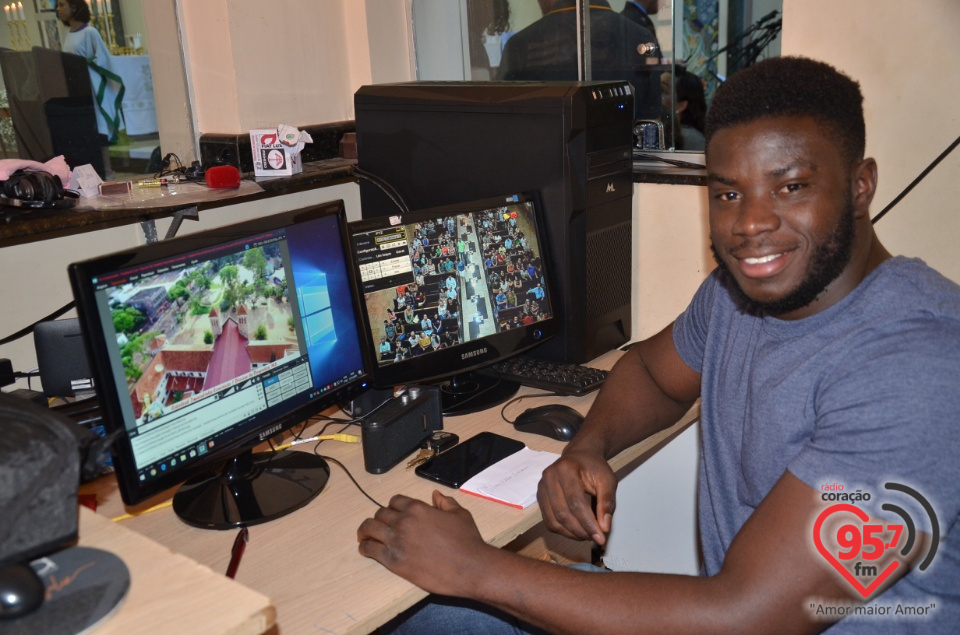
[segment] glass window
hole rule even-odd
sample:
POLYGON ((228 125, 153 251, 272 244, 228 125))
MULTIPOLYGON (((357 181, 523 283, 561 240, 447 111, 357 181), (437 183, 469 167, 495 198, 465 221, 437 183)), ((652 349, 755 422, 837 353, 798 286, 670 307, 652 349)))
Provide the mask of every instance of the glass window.
POLYGON ((663 149, 703 151, 703 121, 710 96, 726 75, 779 52, 780 12, 783 0, 592 0, 586 8, 581 0, 413 0, 413 16, 418 80, 590 80, 627 79, 635 87, 636 119, 663 127, 663 149))
POLYGON ((30 0, 4 6, 7 29, 0 33, 0 157, 44 161, 62 154, 71 168, 90 163, 105 181, 158 171, 161 157, 148 44, 140 0, 30 0))

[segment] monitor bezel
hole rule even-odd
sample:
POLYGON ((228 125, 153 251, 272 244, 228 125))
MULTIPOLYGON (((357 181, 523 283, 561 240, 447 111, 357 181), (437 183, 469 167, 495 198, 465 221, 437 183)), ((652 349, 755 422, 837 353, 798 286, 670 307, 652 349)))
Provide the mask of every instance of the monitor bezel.
MULTIPOLYGON (((118 435, 110 448, 122 500, 128 505, 135 505, 157 494, 215 470, 237 456, 332 406, 355 398, 369 387, 369 356, 364 349, 363 333, 359 332, 362 372, 355 380, 321 395, 234 439, 188 465, 144 482, 139 481, 137 464, 123 418, 122 399, 129 399, 129 395, 119 393, 115 384, 106 335, 100 327, 96 291, 90 280, 105 273, 181 255, 192 251, 211 247, 261 233, 290 227, 323 217, 336 216, 344 259, 350 258, 347 229, 348 225, 343 200, 335 200, 141 246, 71 264, 68 271, 106 433, 118 435)), ((361 308, 352 262, 346 262, 346 273, 354 314, 359 316, 361 308)))
POLYGON ((453 347, 403 361, 381 366, 377 358, 377 343, 363 296, 359 268, 352 239, 349 245, 360 304, 360 317, 367 340, 363 347, 369 355, 367 366, 369 370, 371 383, 375 388, 387 388, 414 383, 438 382, 476 371, 500 361, 528 351, 558 334, 561 329, 560 303, 555 293, 557 273, 551 271, 549 265, 552 261, 544 223, 545 216, 538 192, 522 192, 446 204, 397 214, 372 217, 349 223, 348 231, 350 238, 356 234, 422 221, 442 215, 451 215, 482 211, 494 207, 517 203, 531 202, 533 206, 540 257, 545 266, 546 292, 551 299, 552 315, 548 319, 515 329, 504 331, 453 347))

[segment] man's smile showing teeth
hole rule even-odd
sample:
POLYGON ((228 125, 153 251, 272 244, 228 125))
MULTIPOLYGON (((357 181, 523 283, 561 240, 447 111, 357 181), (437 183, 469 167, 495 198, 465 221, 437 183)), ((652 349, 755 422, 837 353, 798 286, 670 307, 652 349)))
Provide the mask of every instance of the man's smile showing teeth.
POLYGON ((791 259, 791 252, 789 251, 760 256, 742 257, 736 257, 737 268, 746 278, 760 279, 773 277, 783 271, 787 266, 791 259))
POLYGON ((783 255, 784 254, 772 254, 770 255, 761 257, 753 258, 744 258, 743 262, 750 265, 764 264, 765 263, 770 262, 783 255))

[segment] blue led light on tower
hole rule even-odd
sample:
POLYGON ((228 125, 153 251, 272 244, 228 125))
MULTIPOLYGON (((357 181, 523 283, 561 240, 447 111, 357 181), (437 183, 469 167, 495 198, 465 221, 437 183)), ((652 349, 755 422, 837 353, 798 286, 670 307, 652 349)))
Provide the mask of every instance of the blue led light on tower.
POLYGON ((332 343, 337 340, 331 306, 330 296, 325 273, 314 274, 304 285, 299 285, 297 289, 299 305, 304 327, 304 333, 308 346, 313 346, 325 342, 332 343))

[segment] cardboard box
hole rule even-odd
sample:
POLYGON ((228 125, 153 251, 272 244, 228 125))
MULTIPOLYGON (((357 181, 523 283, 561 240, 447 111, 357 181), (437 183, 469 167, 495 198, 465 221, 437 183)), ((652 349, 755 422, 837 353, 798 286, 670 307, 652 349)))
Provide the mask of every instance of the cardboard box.
POLYGON ((293 149, 279 142, 278 131, 275 129, 259 129, 250 131, 251 146, 253 159, 255 176, 287 176, 302 173, 302 162, 299 154, 292 154, 293 149))

